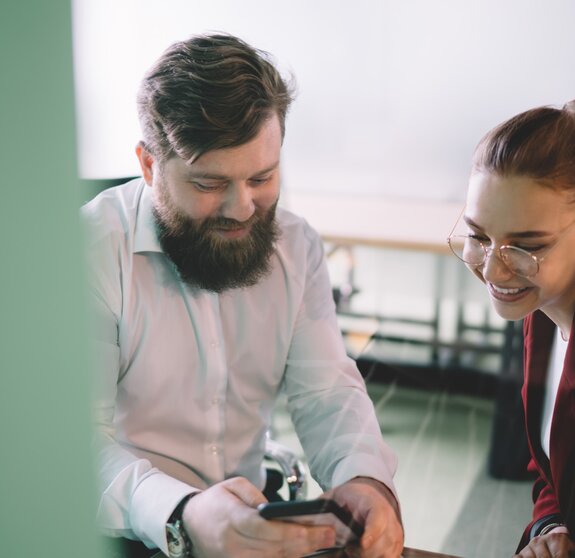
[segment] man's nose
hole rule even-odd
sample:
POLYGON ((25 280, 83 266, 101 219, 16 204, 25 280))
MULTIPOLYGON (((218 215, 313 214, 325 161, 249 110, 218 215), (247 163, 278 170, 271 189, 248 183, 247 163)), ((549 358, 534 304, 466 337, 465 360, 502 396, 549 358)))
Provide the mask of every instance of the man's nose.
POLYGON ((498 249, 491 248, 486 251, 486 258, 481 267, 481 271, 484 278, 491 283, 496 283, 504 279, 507 279, 514 274, 501 258, 498 249))
POLYGON ((222 209, 222 215, 227 218, 235 220, 239 222, 245 222, 252 216, 255 210, 255 206, 253 198, 253 189, 247 184, 243 182, 231 183, 226 190, 226 195, 222 209))

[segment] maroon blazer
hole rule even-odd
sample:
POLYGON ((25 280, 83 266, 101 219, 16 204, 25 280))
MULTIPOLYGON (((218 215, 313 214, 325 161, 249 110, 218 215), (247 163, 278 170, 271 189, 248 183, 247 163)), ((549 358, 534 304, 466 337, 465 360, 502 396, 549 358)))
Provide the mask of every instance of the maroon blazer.
MULTIPOLYGON (((528 441, 531 455, 531 460, 528 467, 536 476, 533 488, 533 519, 524 532, 519 548, 528 543, 530 530, 534 523, 551 514, 558 514, 569 530, 572 539, 575 535, 575 344, 574 333, 570 337, 562 376, 558 389, 551 429, 550 446, 551 461, 548 459, 541 445, 541 432, 543 405, 548 365, 556 326, 543 312, 537 311, 525 318, 524 325, 524 381, 522 392, 528 441)), ((573 324, 571 331, 575 332, 573 324)))

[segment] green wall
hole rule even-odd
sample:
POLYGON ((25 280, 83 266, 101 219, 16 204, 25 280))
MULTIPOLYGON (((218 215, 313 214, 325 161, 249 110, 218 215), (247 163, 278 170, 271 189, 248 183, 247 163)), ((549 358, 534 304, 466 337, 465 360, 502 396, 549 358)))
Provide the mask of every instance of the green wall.
POLYGON ((75 151, 70 8, 69 1, 53 0, 10 1, 0 2, 0 557, 44 558, 101 556, 93 529, 95 503, 89 443, 89 374, 84 341, 85 321, 81 237, 77 217, 80 195, 75 162, 75 151))

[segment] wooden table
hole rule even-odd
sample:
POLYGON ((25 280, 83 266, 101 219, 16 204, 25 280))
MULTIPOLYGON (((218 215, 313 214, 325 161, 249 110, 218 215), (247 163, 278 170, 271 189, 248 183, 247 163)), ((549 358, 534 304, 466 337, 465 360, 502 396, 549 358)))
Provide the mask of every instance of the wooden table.
POLYGON ((421 550, 409 548, 405 547, 403 551, 402 558, 459 558, 454 556, 438 553, 421 550))
MULTIPOLYGON (((402 558, 460 558, 455 556, 432 552, 417 549, 409 548, 405 547, 402 553, 402 558)), ((308 556, 316 557, 321 558, 346 558, 347 555, 341 551, 331 552, 320 552, 308 556)))

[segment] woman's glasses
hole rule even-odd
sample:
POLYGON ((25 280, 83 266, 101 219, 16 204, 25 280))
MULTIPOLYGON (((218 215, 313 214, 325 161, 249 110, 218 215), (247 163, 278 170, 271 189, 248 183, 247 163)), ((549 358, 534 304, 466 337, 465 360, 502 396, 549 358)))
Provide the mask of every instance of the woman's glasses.
MULTIPOLYGON (((468 265, 474 267, 482 266, 495 249, 497 257, 515 274, 527 278, 535 276, 538 272, 541 264, 549 252, 556 244, 559 238, 551 245, 544 257, 539 257, 524 249, 509 245, 504 245, 497 248, 492 248, 487 246, 472 235, 458 235, 450 234, 447 241, 452 252, 462 261, 468 265)), ((558 234, 562 234, 573 225, 575 221, 573 221, 558 234)), ((459 221, 459 217, 454 228, 455 229, 459 221)))
POLYGON ((482 266, 495 249, 497 254, 502 262, 515 274, 527 278, 534 276, 538 273, 540 265, 544 258, 539 258, 526 250, 516 247, 508 245, 504 245, 497 248, 488 248, 483 243, 472 236, 466 235, 450 235, 447 240, 452 252, 462 261, 470 266, 477 267, 482 266))

